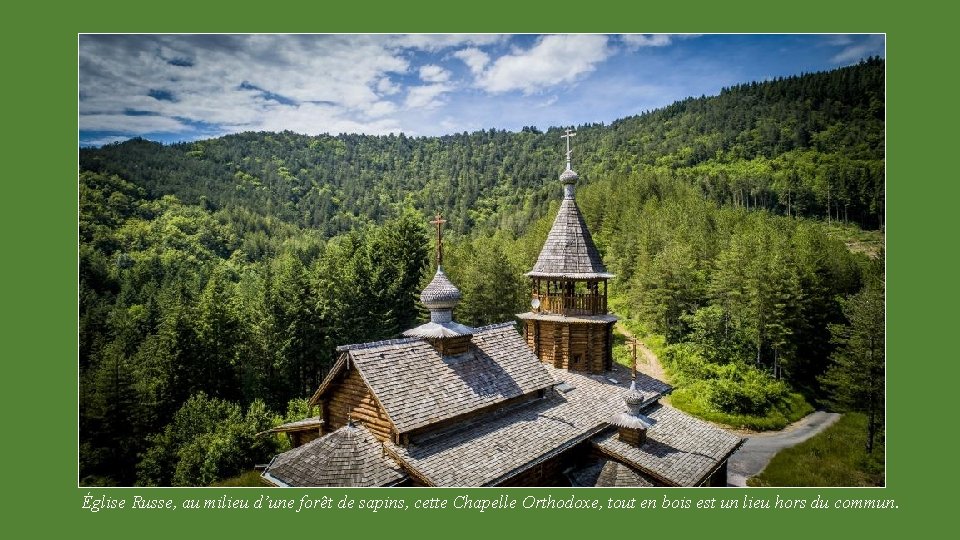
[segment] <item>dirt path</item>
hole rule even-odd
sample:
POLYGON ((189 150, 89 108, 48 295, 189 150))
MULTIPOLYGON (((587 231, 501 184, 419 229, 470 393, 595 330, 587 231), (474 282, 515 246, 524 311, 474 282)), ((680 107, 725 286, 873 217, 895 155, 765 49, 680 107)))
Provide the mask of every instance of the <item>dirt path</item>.
POLYGON ((618 322, 615 326, 615 330, 627 338, 629 348, 629 340, 636 340, 638 353, 637 364, 637 370, 642 373, 662 381, 667 382, 666 376, 662 367, 655 353, 651 350, 640 340, 635 336, 622 324, 618 322))
POLYGON ((749 437, 740 449, 728 459, 728 486, 746 486, 746 480, 750 477, 759 474, 767 465, 776 453, 783 449, 790 447, 802 442, 819 433, 838 419, 841 414, 818 411, 808 415, 780 431, 760 433, 749 437))

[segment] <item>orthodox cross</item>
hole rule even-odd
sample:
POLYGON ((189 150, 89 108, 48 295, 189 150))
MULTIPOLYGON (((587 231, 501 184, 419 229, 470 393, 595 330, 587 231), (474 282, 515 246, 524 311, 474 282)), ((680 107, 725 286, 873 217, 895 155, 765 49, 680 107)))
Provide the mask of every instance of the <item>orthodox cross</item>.
POLYGON ((438 268, 442 263, 442 231, 441 233, 442 226, 446 221, 439 212, 436 216, 435 220, 430 222, 430 223, 435 225, 437 230, 437 262, 438 268))
POLYGON ((571 156, 572 152, 570 146, 570 138, 576 135, 576 133, 570 129, 565 129, 565 135, 561 135, 561 138, 566 138, 566 169, 571 171, 571 156))

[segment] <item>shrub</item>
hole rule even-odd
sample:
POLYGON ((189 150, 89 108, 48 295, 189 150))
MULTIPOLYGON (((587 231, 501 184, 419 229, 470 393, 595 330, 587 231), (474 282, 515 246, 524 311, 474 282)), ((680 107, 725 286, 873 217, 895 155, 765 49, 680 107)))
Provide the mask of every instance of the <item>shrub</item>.
POLYGON ((685 342, 665 347, 660 358, 670 375, 671 381, 676 388, 671 397, 671 402, 675 407, 705 419, 734 426, 757 430, 780 429, 804 416, 813 410, 802 396, 792 392, 785 382, 774 379, 754 366, 740 362, 722 364, 706 360, 699 345, 685 342))
POLYGON ((191 396, 174 416, 174 420, 159 433, 150 438, 151 445, 138 464, 138 483, 142 485, 175 485, 190 486, 207 485, 217 480, 235 475, 257 463, 266 461, 280 449, 277 437, 258 437, 257 434, 279 423, 280 419, 270 412, 260 399, 251 403, 245 415, 239 405, 216 398, 211 398, 202 392, 191 396))

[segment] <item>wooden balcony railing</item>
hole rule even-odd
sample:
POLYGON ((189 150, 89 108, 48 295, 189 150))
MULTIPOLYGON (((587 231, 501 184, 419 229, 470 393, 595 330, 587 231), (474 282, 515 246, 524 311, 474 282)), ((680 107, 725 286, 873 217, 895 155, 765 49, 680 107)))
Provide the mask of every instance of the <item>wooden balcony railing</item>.
POLYGON ((598 294, 572 294, 552 295, 543 293, 539 294, 534 293, 531 298, 540 300, 539 308, 534 310, 543 313, 548 313, 564 315, 595 315, 607 313, 606 297, 598 294))

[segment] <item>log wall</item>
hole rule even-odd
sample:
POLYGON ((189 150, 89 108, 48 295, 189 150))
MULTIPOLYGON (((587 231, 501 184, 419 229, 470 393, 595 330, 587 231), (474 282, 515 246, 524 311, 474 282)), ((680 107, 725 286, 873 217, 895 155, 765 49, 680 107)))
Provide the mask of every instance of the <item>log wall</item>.
POLYGON ((638 447, 646 441, 647 433, 646 429, 618 427, 618 438, 622 441, 633 446, 638 447))
POLYGON ((292 448, 296 448, 316 439, 320 437, 320 428, 308 430, 287 432, 292 448))
POLYGON ((391 440, 393 433, 393 426, 382 407, 377 403, 369 389, 363 381, 357 370, 347 368, 341 379, 323 400, 324 415, 324 432, 329 433, 345 425, 351 417, 353 421, 361 423, 377 437, 382 440, 391 440))
POLYGON ((449 356, 466 353, 469 349, 471 342, 472 336, 468 335, 464 336, 459 336, 451 338, 433 339, 426 339, 442 356, 449 356))
POLYGON ((612 368, 612 324, 605 325, 593 324, 581 324, 528 319, 525 326, 525 337, 528 345, 542 362, 550 364, 557 368, 596 373, 601 373, 612 368))

